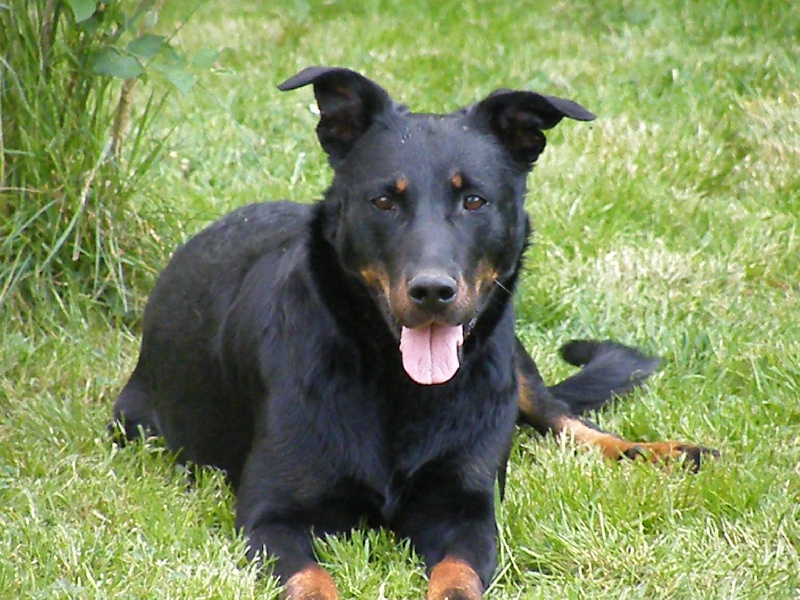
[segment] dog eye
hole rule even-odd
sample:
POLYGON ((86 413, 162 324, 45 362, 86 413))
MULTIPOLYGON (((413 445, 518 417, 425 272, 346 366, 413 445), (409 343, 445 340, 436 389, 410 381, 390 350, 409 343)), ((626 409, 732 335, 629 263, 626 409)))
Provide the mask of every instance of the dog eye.
POLYGON ((395 209, 395 204, 392 199, 386 196, 381 196, 371 200, 372 204, 380 211, 389 211, 395 209))
POLYGON ((479 209, 487 204, 487 200, 479 196, 475 195, 469 195, 464 199, 463 204, 464 209, 468 211, 474 211, 479 209))

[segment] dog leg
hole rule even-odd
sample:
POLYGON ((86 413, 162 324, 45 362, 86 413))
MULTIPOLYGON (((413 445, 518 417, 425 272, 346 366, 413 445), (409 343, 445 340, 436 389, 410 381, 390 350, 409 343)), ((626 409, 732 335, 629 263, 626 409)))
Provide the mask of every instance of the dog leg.
POLYGON ((338 593, 331 576, 315 562, 311 545, 311 532, 309 528, 288 522, 272 522, 264 525, 257 525, 248 532, 249 547, 247 554, 249 560, 260 560, 265 557, 275 557, 275 561, 272 574, 278 577, 284 588, 280 598, 284 600, 337 600, 338 593))
POLYGON ((607 432, 602 431, 589 421, 572 416, 563 415, 555 422, 553 430, 557 435, 570 438, 580 443, 598 447, 605 458, 616 460, 624 458, 635 459, 643 459, 655 463, 667 461, 683 460, 690 471, 695 472, 700 468, 701 462, 710 456, 716 459, 720 456, 718 451, 704 447, 673 441, 648 443, 627 441, 607 432))
POLYGON ((427 600, 478 600, 494 574, 496 547, 496 527, 494 517, 494 469, 480 469, 483 459, 473 456, 460 456, 428 465, 418 472, 397 491, 401 496, 397 510, 389 522, 390 528, 400 536, 409 538, 417 551, 425 560, 429 576, 427 600))
MULTIPOLYGON (((555 396, 544 383, 533 360, 518 341, 515 356, 515 365, 517 374, 519 418, 543 434, 552 433, 559 436, 566 436, 580 443, 598 447, 605 458, 613 459, 645 459, 655 463, 683 459, 691 471, 696 472, 704 460, 720 457, 718 451, 701 446, 675 441, 644 443, 631 442, 599 429, 595 424, 578 416, 569 403, 555 396)), ((603 388, 603 382, 623 379, 619 373, 626 369, 624 362, 629 359, 632 370, 641 361, 640 354, 632 348, 630 356, 625 352, 626 346, 604 342, 600 349, 609 348, 617 359, 609 368, 617 371, 612 379, 590 362, 580 373, 555 386, 556 390, 563 389, 567 397, 577 396, 578 387, 589 390, 597 398, 592 405, 602 405, 604 397, 611 398, 615 390, 603 388)), ((609 357, 600 355, 601 361, 609 357)))

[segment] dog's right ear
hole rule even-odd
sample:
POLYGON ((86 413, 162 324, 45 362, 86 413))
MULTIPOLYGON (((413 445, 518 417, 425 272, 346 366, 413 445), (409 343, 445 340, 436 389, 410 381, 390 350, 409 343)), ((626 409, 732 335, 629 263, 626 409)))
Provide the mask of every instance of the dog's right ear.
POLYGON ((380 86, 356 72, 345 68, 313 66, 307 68, 279 85, 278 89, 282 91, 294 90, 312 83, 320 114, 320 120, 316 129, 321 146, 328 155, 333 166, 345 156, 356 142, 371 126, 376 116, 393 105, 391 98, 380 86))

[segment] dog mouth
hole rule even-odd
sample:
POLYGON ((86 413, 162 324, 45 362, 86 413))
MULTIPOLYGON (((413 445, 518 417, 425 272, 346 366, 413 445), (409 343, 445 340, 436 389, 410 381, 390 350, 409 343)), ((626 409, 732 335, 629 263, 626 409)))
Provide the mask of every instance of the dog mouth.
POLYGON ((435 307, 431 311, 413 304, 405 285, 391 285, 389 277, 384 270, 373 268, 361 268, 357 272, 359 278, 370 291, 399 348, 403 370, 411 380, 420 385, 430 386, 446 383, 455 377, 461 367, 463 356, 463 347, 478 319, 486 300, 479 301, 481 291, 486 291, 475 285, 475 294, 470 294, 466 285, 462 284, 457 300, 445 307, 435 307))
POLYGON ((463 325, 451 325, 434 322, 413 328, 402 326, 400 333, 400 343, 399 347, 405 372, 413 381, 421 385, 436 385, 448 382, 455 376, 461 365, 462 354, 461 350, 464 342, 471 328, 471 324, 463 325))

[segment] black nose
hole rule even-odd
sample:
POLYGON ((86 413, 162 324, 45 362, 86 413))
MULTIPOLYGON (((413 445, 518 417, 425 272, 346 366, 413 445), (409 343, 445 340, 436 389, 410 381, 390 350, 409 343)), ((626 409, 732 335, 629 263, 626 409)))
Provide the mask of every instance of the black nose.
POLYGON ((457 281, 445 273, 435 272, 423 272, 412 277, 408 284, 408 293, 412 303, 422 309, 434 312, 445 309, 455 298, 457 293, 457 281))

